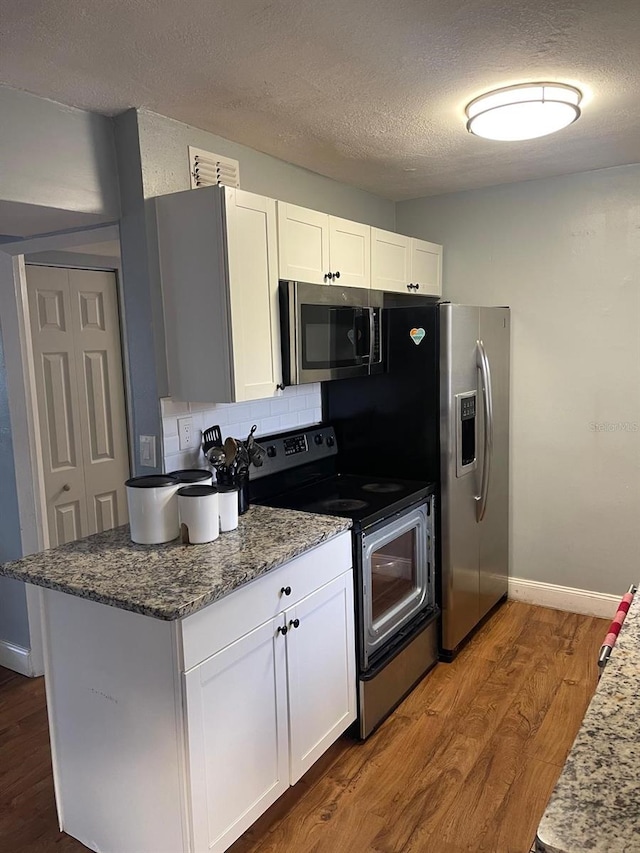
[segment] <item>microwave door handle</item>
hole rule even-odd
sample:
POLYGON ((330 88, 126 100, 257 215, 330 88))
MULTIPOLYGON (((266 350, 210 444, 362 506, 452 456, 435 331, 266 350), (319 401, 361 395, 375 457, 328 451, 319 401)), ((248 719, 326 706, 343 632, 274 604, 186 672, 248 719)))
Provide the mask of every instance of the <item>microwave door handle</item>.
POLYGON ((364 309, 357 307, 354 311, 354 322, 353 326, 354 338, 354 355, 361 361, 358 363, 366 362, 369 357, 370 345, 365 346, 364 340, 365 334, 370 334, 369 327, 365 322, 364 309))
POLYGON ((373 364, 375 339, 375 310, 372 306, 368 308, 369 322, 369 351, 368 360, 370 365, 373 364))

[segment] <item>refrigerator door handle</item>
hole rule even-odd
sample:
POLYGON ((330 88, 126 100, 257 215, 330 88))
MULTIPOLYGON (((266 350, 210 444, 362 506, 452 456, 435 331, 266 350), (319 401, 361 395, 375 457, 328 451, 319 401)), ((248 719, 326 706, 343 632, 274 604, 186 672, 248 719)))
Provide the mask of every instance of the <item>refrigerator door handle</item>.
POLYGON ((486 512, 493 448, 493 402, 491 376, 489 360, 482 340, 477 340, 477 367, 480 372, 482 385, 484 410, 484 442, 481 485, 481 493, 476 498, 476 522, 481 522, 484 518, 486 512))

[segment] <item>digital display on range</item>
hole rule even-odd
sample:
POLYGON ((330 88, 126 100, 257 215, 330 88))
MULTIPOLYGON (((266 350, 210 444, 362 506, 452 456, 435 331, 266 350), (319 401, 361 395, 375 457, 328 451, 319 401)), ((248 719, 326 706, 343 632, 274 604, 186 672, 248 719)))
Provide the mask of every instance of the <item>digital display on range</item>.
POLYGON ((288 456, 308 451, 307 438, 305 434, 302 434, 284 439, 283 443, 284 447, 285 456, 288 456))

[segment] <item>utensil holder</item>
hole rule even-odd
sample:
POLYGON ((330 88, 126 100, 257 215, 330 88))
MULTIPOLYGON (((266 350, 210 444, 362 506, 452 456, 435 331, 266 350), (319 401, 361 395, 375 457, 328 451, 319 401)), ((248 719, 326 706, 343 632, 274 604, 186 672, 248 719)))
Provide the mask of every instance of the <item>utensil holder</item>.
POLYGON ((241 515, 247 512, 249 508, 249 471, 237 472, 229 472, 217 471, 216 477, 218 484, 228 486, 233 486, 238 488, 238 514, 241 515))

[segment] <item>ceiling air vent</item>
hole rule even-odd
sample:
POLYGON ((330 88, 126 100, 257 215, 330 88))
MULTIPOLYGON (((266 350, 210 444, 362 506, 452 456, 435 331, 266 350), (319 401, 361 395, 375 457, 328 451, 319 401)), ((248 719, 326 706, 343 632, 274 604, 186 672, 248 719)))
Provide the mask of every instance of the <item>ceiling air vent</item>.
POLYGON ((239 161, 189 146, 189 156, 191 188, 195 189, 199 187, 221 185, 232 187, 239 187, 239 161))

